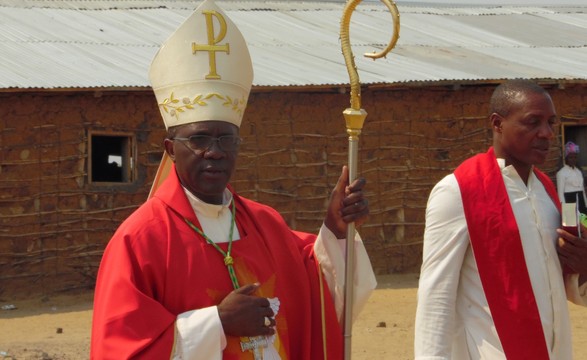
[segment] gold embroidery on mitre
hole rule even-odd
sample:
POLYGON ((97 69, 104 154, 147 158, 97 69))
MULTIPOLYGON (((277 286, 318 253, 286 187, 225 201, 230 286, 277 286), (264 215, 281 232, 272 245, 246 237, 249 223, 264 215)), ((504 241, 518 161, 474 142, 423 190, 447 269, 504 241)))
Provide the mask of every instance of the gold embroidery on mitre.
POLYGON ((228 95, 224 96, 218 93, 209 93, 205 95, 198 95, 191 100, 187 97, 184 97, 180 100, 175 98, 173 91, 169 98, 164 99, 163 102, 158 104, 167 113, 179 120, 179 115, 187 110, 196 110, 196 106, 207 106, 210 99, 215 98, 223 101, 222 105, 230 108, 241 116, 243 114, 246 104, 245 98, 243 97, 239 100, 228 95))
POLYGON ((207 37, 208 43, 205 45, 192 43, 192 52, 194 55, 199 51, 207 51, 209 58, 209 74, 204 78, 209 79, 221 79, 221 76, 217 73, 216 58, 216 51, 224 52, 230 55, 230 47, 229 43, 222 45, 216 45, 226 37, 227 27, 226 21, 222 15, 222 14, 216 11, 208 10, 204 10, 202 13, 204 14, 206 19, 207 37), (213 16, 217 19, 220 25, 220 31, 217 36, 214 33, 213 16))

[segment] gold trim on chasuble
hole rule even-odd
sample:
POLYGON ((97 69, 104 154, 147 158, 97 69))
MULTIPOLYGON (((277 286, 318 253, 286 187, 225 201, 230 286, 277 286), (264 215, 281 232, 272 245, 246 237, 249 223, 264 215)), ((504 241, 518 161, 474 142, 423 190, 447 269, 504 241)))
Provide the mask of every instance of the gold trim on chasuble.
MULTIPOLYGON (((272 298, 276 297, 276 276, 273 272, 268 278, 262 279, 258 278, 256 274, 248 267, 243 258, 235 254, 234 258, 234 266, 237 277, 240 284, 246 284, 259 283, 260 287, 257 289, 256 294, 261 297, 272 298)), ((282 343, 282 337, 289 337, 288 324, 286 318, 278 312, 274 318, 276 322, 275 328, 276 332, 272 344, 282 360, 288 360, 285 347, 282 343)), ((241 338, 235 337, 227 337, 227 346, 223 351, 230 356, 235 356, 241 359, 252 359, 252 353, 248 351, 244 353, 241 344, 241 338)), ((219 303, 222 298, 222 292, 214 289, 208 289, 207 294, 219 303)), ((268 341, 272 336, 268 336, 268 341)))

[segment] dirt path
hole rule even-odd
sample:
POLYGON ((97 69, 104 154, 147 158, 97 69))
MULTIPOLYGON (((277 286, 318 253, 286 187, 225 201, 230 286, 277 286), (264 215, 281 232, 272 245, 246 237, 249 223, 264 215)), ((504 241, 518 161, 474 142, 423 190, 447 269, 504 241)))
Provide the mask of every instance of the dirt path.
MULTIPOLYGON (((36 299, 14 302, 0 302, 0 307, 4 305, 15 305, 17 310, 0 310, 0 360, 79 360, 88 359, 92 308, 92 293, 71 296, 60 296, 43 301, 36 299)), ((358 319, 353 328, 352 347, 352 360, 366 360, 379 359, 402 360, 413 359, 413 324, 416 305, 417 275, 413 274, 379 276, 379 286, 358 319)), ((587 359, 587 309, 571 305, 571 315, 573 323, 575 359, 587 359)))

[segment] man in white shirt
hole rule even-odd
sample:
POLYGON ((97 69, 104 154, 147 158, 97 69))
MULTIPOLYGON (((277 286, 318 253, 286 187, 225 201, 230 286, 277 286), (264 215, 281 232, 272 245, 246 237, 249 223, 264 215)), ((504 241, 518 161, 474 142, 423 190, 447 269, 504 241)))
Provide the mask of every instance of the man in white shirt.
POLYGON ((587 214, 587 209, 584 188, 584 178, 582 170, 577 165, 577 159, 579 152, 579 146, 570 141, 565 144, 564 155, 565 153, 565 163, 561 169, 556 173, 556 182, 559 199, 564 203, 577 203, 580 213, 587 214))
POLYGON ((554 186, 547 176, 534 167, 546 159, 558 120, 552 100, 545 90, 530 81, 516 80, 503 83, 493 93, 490 106, 490 121, 493 132, 493 145, 488 152, 467 160, 435 186, 431 193, 426 212, 426 225, 415 329, 415 359, 572 359, 570 324, 566 298, 585 305, 585 287, 577 272, 587 273, 587 269, 579 268, 586 257, 586 242, 560 230, 560 204, 554 186), (569 270, 563 275, 555 244, 559 236, 569 241, 564 245, 566 257, 560 257, 569 270))

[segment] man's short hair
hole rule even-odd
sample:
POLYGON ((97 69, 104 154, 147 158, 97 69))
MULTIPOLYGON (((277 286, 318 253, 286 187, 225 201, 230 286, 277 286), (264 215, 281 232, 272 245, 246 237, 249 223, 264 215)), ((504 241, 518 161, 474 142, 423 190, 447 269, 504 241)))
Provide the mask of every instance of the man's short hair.
POLYGON ((508 116, 512 108, 512 104, 516 103, 520 94, 530 93, 541 94, 549 94, 546 90, 534 82, 529 80, 521 79, 517 79, 513 80, 509 80, 499 85, 494 91, 490 100, 490 113, 496 113, 502 116, 508 116))

